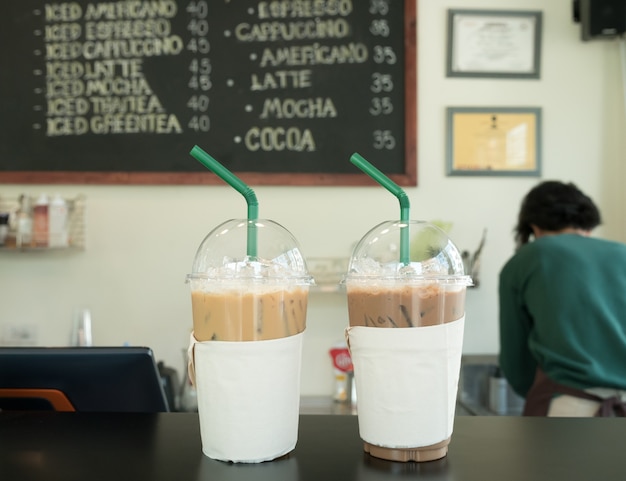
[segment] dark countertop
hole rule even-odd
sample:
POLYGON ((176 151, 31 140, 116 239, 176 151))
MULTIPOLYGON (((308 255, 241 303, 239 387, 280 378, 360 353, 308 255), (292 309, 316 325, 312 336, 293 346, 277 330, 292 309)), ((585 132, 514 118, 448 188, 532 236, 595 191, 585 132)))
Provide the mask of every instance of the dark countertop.
MULTIPOLYGON (((357 415, 357 407, 356 403, 346 402, 339 402, 335 401, 329 396, 302 396, 300 399, 300 414, 309 415, 357 415)), ((494 415, 494 413, 485 408, 462 402, 457 402, 455 413, 456 416, 475 415, 494 415)))
POLYGON ((298 443, 294 451, 281 460, 253 465, 235 465, 212 460, 202 455, 197 413, 132 414, 110 413, 0 413, 0 479, 10 481, 118 481, 143 480, 166 481, 233 481, 246 480, 263 481, 302 480, 318 481, 335 480, 387 480, 393 477, 456 481, 598 481, 624 480, 623 442, 626 431, 626 418, 528 418, 508 416, 457 416, 448 456, 441 460, 425 463, 396 463, 376 459, 364 453, 358 435, 357 416, 301 415, 298 443))
POLYGON ((349 402, 341 402, 335 401, 329 396, 302 396, 300 399, 300 413, 306 415, 310 414, 321 415, 356 415, 356 404, 349 402))

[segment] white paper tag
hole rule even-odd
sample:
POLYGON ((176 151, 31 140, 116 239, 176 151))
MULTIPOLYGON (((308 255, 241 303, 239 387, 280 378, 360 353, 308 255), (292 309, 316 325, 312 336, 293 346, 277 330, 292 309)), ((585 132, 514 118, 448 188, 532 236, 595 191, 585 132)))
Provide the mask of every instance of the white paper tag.
POLYGON ((203 453, 213 459, 245 463, 256 463, 275 459, 293 450, 297 441, 299 414, 301 358, 303 333, 285 338, 262 341, 246 341, 242 342, 220 341, 192 342, 191 348, 195 378, 203 453))
POLYGON ((360 435, 363 440, 374 445, 393 448, 413 448, 427 446, 440 442, 450 437, 453 429, 463 341, 464 317, 456 321, 440 325, 415 328, 381 328, 356 326, 345 329, 353 361, 357 394, 357 409, 360 435))

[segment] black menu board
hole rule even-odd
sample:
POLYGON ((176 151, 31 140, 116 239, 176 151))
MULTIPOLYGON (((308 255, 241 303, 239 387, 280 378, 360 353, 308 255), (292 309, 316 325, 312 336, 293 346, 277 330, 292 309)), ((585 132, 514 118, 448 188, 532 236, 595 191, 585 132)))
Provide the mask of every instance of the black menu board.
POLYGON ((221 182, 188 154, 196 144, 250 184, 333 185, 367 184, 371 182, 348 161, 353 152, 358 152, 401 185, 416 185, 416 0, 144 0, 43 2, 39 0, 2 2, 0 22, 0 182, 39 183, 68 183, 207 184, 221 182))

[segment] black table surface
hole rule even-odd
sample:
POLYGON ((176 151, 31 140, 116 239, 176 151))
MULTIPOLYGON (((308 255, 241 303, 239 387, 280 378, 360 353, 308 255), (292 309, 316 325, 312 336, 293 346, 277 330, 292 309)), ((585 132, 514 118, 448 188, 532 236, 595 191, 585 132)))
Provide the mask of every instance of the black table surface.
POLYGON ((348 480, 387 480, 393 478, 466 481, 544 481, 609 481, 626 479, 626 419, 487 417, 457 417, 448 456, 440 460, 424 463, 396 463, 377 459, 363 453, 356 416, 301 415, 297 448, 285 458, 271 462, 249 465, 225 463, 209 459, 202 454, 197 413, 133 414, 109 413, 5 413, 0 413, 0 480, 5 481, 114 481, 147 480, 180 481, 213 480, 217 481, 348 480))

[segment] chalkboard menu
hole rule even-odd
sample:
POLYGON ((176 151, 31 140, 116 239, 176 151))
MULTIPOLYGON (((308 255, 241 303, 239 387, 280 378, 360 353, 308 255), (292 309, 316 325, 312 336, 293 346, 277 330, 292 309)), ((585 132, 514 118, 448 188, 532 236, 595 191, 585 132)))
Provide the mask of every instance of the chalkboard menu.
POLYGON ((63 1, 15 0, 2 2, 0 26, 0 183, 117 183, 140 184, 208 184, 221 182, 188 154, 196 144, 250 184, 332 185, 369 184, 370 180, 348 161, 353 152, 358 152, 401 185, 416 185, 416 0, 122 0, 116 1, 76 0, 63 1))

